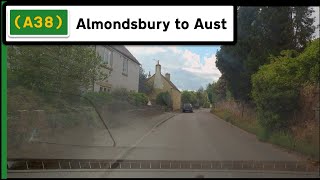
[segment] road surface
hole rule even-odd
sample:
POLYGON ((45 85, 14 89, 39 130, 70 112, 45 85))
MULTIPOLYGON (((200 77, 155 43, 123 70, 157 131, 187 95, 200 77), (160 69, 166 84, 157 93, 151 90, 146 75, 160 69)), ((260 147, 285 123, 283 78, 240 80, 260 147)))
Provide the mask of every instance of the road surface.
POLYGON ((294 161, 301 160, 296 155, 290 154, 268 143, 264 143, 257 140, 255 136, 244 131, 218 118, 209 112, 209 109, 201 109, 203 110, 198 110, 193 113, 180 113, 175 116, 156 128, 135 146, 137 148, 132 149, 124 159, 162 160, 219 160, 223 161, 230 160, 246 160, 269 161, 294 161))
MULTIPOLYGON (((95 147, 88 148, 72 147, 75 149, 70 149, 71 147, 62 154, 56 154, 52 150, 60 146, 53 146, 49 148, 52 151, 48 157, 44 154, 37 154, 42 158, 71 158, 114 159, 137 160, 155 160, 212 161, 270 161, 274 162, 289 161, 305 161, 303 158, 267 143, 259 142, 255 136, 244 131, 218 118, 210 113, 208 109, 197 110, 193 113, 174 113, 170 116, 167 115, 165 121, 159 121, 153 126, 143 131, 139 128, 139 138, 131 139, 128 141, 124 134, 120 137, 120 133, 116 136, 118 147, 93 148, 95 147)), ((57 172, 43 173, 9 173, 9 177, 21 177, 26 175, 27 177, 38 176, 45 176, 92 177, 142 177, 144 173, 140 171, 126 171, 116 170, 111 172, 75 172, 71 173, 67 172, 55 173, 57 172)), ((184 172, 180 170, 180 175, 174 177, 193 177, 200 173, 209 177, 239 177, 297 177, 293 173, 275 174, 269 173, 262 175, 258 173, 252 173, 234 172, 230 174, 230 171, 208 172, 195 172, 191 173, 191 170, 184 172)), ((153 172, 147 169, 144 175, 155 177, 157 173, 161 177, 169 177, 173 175, 172 171, 161 171, 153 172)), ((131 128, 133 132, 129 132, 130 136, 132 137, 136 128, 131 128)), ((62 152, 64 150, 60 149, 55 152, 62 152)), ((129 131, 127 127, 126 131, 129 131)))

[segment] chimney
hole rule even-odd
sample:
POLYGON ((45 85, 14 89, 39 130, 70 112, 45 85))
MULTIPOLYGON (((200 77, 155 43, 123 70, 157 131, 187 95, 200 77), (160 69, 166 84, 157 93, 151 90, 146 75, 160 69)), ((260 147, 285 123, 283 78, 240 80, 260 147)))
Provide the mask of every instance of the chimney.
POLYGON ((156 65, 156 69, 155 74, 159 74, 160 76, 161 72, 161 65, 159 63, 159 59, 156 65))
POLYGON ((148 78, 152 77, 151 76, 151 74, 149 70, 148 78))
POLYGON ((157 64, 156 63, 156 68, 154 80, 154 85, 152 86, 156 89, 163 89, 163 85, 161 71, 161 65, 159 64, 159 60, 157 64))
POLYGON ((166 79, 170 81, 170 74, 168 73, 166 73, 165 76, 166 79))

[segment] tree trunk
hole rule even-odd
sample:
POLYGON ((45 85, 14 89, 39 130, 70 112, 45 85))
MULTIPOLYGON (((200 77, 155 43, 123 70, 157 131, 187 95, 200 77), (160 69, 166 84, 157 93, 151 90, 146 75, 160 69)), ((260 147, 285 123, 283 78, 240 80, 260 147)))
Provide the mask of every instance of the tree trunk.
POLYGON ((241 103, 242 108, 241 113, 241 117, 243 117, 244 111, 244 103, 242 101, 241 103))

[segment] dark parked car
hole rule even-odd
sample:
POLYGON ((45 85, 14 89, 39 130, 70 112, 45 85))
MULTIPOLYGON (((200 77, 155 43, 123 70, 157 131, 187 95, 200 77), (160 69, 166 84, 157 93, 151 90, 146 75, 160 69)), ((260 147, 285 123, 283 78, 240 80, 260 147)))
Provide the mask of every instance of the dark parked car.
POLYGON ((182 111, 185 112, 193 112, 193 108, 191 104, 189 103, 185 103, 184 105, 183 103, 182 111))

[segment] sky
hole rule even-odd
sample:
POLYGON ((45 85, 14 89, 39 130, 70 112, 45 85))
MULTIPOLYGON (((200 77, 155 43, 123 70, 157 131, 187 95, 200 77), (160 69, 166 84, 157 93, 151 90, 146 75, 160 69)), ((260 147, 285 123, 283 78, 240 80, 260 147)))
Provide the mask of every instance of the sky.
POLYGON ((197 90, 202 86, 205 88, 207 84, 217 80, 221 75, 220 71, 215 67, 216 56, 215 58, 216 51, 221 47, 217 46, 126 46, 131 53, 138 59, 146 73, 150 72, 152 76, 155 72, 155 66, 158 60, 161 66, 161 72, 164 76, 165 73, 170 73, 171 77, 170 78, 173 83, 181 90, 197 90))
MULTIPOLYGON (((198 90, 202 86, 204 89, 208 84, 218 80, 221 75, 215 64, 216 60, 215 53, 219 50, 220 46, 165 46, 149 46, 126 46, 131 53, 138 59, 146 73, 151 73, 152 76, 155 72, 155 65, 159 59, 161 66, 161 72, 164 76, 165 73, 170 73, 171 77, 171 81, 181 90, 198 90)), ((319 6, 314 9, 313 17, 315 17, 315 21, 314 25, 319 25, 319 6)), ((314 34, 315 37, 319 37, 319 27, 314 34)))

